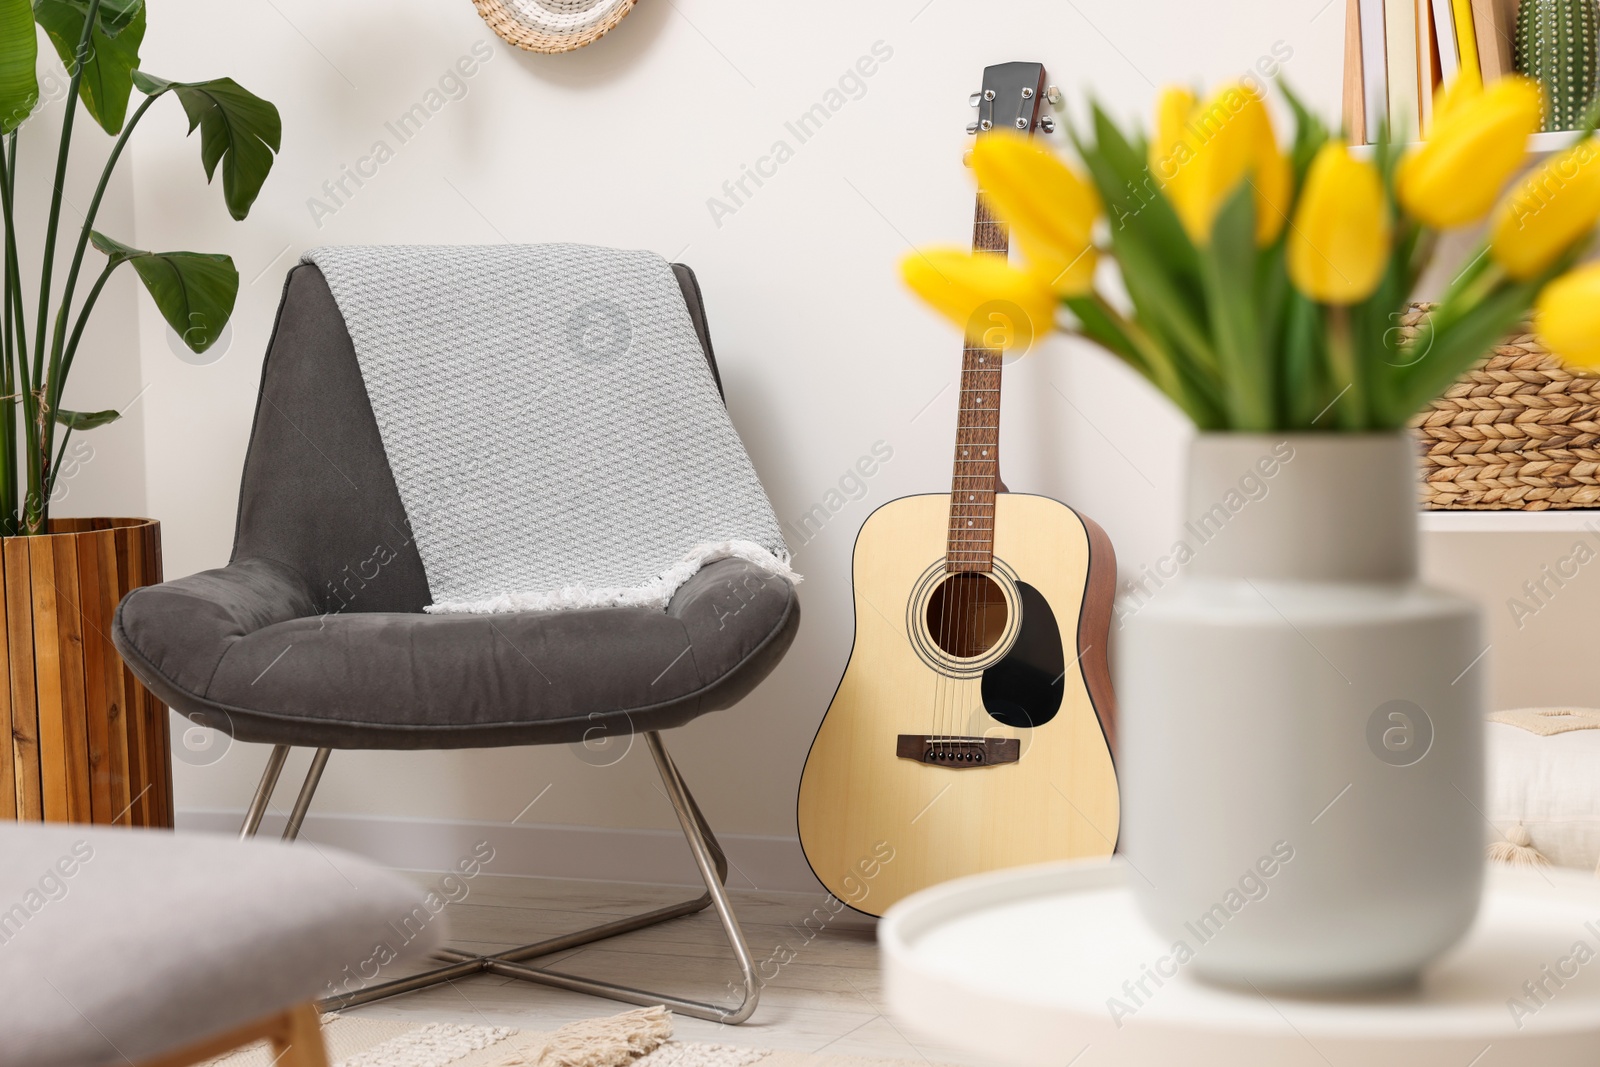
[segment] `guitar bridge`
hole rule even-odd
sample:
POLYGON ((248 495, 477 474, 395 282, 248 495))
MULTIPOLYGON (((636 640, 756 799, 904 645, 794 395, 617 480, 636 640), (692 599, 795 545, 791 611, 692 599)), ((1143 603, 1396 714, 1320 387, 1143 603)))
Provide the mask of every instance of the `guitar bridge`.
POLYGON ((1014 738, 964 737, 902 734, 897 737, 896 757, 928 764, 964 769, 1019 762, 1020 754, 1020 740, 1014 738))

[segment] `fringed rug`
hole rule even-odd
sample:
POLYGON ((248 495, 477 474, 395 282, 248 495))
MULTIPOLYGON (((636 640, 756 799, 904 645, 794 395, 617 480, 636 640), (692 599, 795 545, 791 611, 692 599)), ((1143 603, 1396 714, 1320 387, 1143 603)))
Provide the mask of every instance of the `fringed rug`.
MULTIPOLYGON (((578 1021, 551 1033, 499 1026, 433 1022, 422 1023, 333 1015, 324 1016, 323 1033, 332 1067, 750 1067, 894 1067, 912 1064, 927 1067, 925 1061, 887 1060, 738 1047, 723 1044, 672 1041, 671 1014, 660 1008, 645 1008, 610 1017, 578 1021)), ((273 1058, 263 1043, 208 1062, 204 1067, 272 1067, 273 1058)))

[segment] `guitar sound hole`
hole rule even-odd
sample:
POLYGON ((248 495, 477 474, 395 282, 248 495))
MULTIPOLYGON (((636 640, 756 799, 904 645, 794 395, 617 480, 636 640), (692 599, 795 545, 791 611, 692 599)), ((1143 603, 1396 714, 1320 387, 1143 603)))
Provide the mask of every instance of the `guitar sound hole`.
POLYGON ((958 658, 971 658, 979 656, 991 649, 1003 636, 1008 618, 1008 609, 1001 587, 986 574, 978 572, 958 572, 949 575, 933 592, 927 607, 927 625, 934 642, 948 655, 958 658))

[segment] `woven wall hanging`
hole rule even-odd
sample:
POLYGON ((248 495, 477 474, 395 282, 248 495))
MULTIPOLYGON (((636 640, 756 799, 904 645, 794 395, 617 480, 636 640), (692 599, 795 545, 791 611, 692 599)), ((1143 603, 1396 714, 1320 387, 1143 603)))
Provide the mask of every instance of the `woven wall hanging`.
POLYGON ((521 49, 548 54, 572 51, 598 39, 619 23, 633 7, 635 0, 473 0, 478 13, 500 38, 521 49))

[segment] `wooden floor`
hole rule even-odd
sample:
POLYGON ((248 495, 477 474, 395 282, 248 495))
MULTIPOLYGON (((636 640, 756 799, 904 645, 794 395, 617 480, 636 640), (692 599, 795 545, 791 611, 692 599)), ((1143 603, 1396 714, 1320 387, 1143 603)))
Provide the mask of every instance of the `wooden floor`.
MULTIPOLYGON (((803 924, 808 917, 827 914, 821 888, 814 894, 734 890, 732 899, 760 974, 770 975, 753 1019, 734 1027, 675 1016, 675 1036, 682 1040, 843 1055, 989 1067, 998 1063, 948 1048, 926 1034, 911 1033, 885 1015, 873 920, 845 908, 821 927, 814 917, 809 930, 803 924)), ((471 880, 467 897, 447 909, 455 945, 475 951, 501 950, 695 895, 682 887, 483 875, 471 880)), ((736 1001, 727 988, 738 972, 714 914, 709 910, 532 963, 575 974, 726 1003, 736 1001)), ((369 1017, 477 1023, 549 1030, 571 1021, 629 1010, 627 1005, 493 975, 479 975, 350 1010, 369 1017)), ((414 874, 420 884, 436 886, 439 875, 414 874)))

